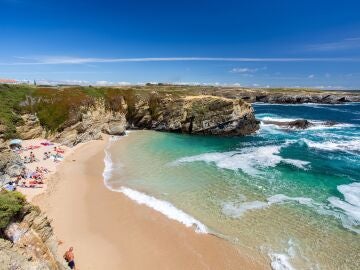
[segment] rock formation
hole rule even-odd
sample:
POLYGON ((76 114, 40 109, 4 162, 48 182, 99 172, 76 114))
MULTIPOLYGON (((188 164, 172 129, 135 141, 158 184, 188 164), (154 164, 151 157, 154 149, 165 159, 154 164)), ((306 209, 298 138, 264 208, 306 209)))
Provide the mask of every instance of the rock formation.
POLYGON ((213 135, 247 135, 256 131, 259 127, 258 122, 255 118, 253 109, 249 104, 237 99, 233 100, 229 99, 211 96, 190 96, 182 98, 175 98, 171 97, 159 98, 156 94, 151 97, 149 102, 139 104, 136 108, 136 112, 133 118, 132 125, 139 128, 143 128, 152 129, 160 131, 167 131, 192 134, 213 135))
POLYGON ((4 231, 4 238, 0 238, 0 269, 13 269, 26 270, 30 269, 39 270, 63 270, 68 269, 63 263, 62 258, 58 258, 56 251, 57 247, 57 242, 55 238, 49 221, 45 215, 37 208, 30 205, 26 205, 19 216, 18 221, 9 224, 9 225, 4 231))
POLYGON ((165 131, 192 134, 232 136, 247 135, 252 133, 259 129, 259 122, 255 119, 253 110, 250 104, 244 102, 240 99, 229 99, 221 97, 209 96, 204 95, 198 96, 175 97, 171 95, 161 96, 155 92, 147 96, 137 97, 131 112, 123 97, 118 100, 118 104, 113 105, 112 109, 107 108, 104 100, 98 100, 93 106, 81 107, 73 113, 71 118, 56 132, 46 132, 35 115, 22 115, 23 125, 17 127, 17 131, 21 138, 26 139, 42 136, 46 136, 49 139, 70 146, 87 141, 101 139, 103 133, 111 135, 124 135, 127 128, 140 129, 151 129, 159 131, 165 131))
POLYGON ((48 138, 68 146, 72 146, 82 142, 101 139, 101 134, 103 133, 111 135, 124 135, 127 126, 126 115, 121 112, 107 111, 103 102, 97 102, 95 106, 87 108, 80 108, 76 121, 70 125, 64 128, 61 132, 57 132, 48 136, 48 138))
MULTIPOLYGON (((297 119, 299 120, 289 121, 273 121, 263 120, 262 122, 265 124, 269 124, 276 125, 283 128, 296 129, 306 129, 315 126, 316 124, 308 120, 302 119, 297 119)), ((318 125, 327 126, 333 126, 339 123, 332 121, 327 121, 325 122, 317 123, 318 125)))
POLYGON ((20 174, 21 171, 24 166, 22 161, 19 155, 8 150, 4 151, 0 151, 0 186, 1 186, 11 181, 10 177, 14 177, 20 174))

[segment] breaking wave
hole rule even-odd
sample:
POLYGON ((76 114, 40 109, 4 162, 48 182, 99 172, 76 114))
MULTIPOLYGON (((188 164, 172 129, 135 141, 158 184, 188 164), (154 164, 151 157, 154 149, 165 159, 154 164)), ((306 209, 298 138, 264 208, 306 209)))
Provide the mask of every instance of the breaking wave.
POLYGON ((217 153, 219 152, 201 154, 199 155, 181 158, 174 162, 175 165, 183 163, 202 161, 208 163, 215 163, 220 168, 235 170, 241 169, 240 170, 249 175, 258 175, 262 173, 262 169, 270 167, 274 167, 281 163, 289 164, 298 168, 306 170, 310 162, 300 160, 284 158, 279 155, 281 148, 287 144, 280 146, 273 145, 267 146, 253 147, 249 147, 236 151, 217 153))
MULTIPOLYGON (((331 197, 327 199, 333 207, 343 210, 346 214, 349 219, 350 225, 360 226, 360 183, 356 182, 357 183, 353 183, 346 185, 338 185, 337 190, 344 195, 344 201, 337 197, 331 197)), ((360 230, 356 230, 359 232, 360 234, 360 230)))
POLYGON ((356 152, 360 152, 360 140, 358 139, 343 141, 333 141, 315 142, 311 140, 307 139, 303 139, 303 140, 307 145, 308 147, 321 150, 330 151, 335 151, 356 152))
POLYGON ((139 204, 145 205, 161 213, 170 219, 175 220, 183 224, 187 227, 194 227, 196 232, 205 234, 208 233, 207 227, 202 223, 191 216, 187 214, 181 210, 177 208, 169 202, 162 200, 160 200, 154 197, 132 189, 123 186, 120 190, 115 190, 122 193, 131 199, 139 204))

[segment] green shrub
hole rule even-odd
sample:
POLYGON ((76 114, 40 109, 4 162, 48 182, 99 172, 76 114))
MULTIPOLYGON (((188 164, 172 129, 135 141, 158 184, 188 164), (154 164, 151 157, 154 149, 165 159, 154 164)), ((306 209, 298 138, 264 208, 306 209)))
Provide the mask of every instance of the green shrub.
POLYGON ((6 125, 6 130, 4 134, 6 140, 15 137, 16 137, 16 125, 21 121, 21 117, 19 115, 22 109, 19 105, 21 101, 25 100, 26 96, 31 95, 34 90, 34 88, 30 86, 24 85, 12 85, 0 84, 0 124, 6 125))
POLYGON ((1 230, 5 229, 10 222, 14 219, 23 207, 24 206, 26 201, 24 195, 20 194, 22 193, 16 192, 0 191, 0 230, 1 230))
POLYGON ((39 119, 41 125, 49 131, 57 131, 62 128, 67 121, 71 122, 79 116, 79 107, 89 107, 94 105, 94 98, 86 94, 81 87, 71 87, 62 89, 46 88, 39 88, 35 91, 33 96, 38 100, 32 109, 37 115, 39 119))

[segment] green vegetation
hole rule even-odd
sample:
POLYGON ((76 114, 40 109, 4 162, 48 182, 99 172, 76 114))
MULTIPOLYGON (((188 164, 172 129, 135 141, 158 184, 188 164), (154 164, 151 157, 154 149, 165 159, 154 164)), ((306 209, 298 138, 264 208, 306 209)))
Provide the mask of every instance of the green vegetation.
POLYGON ((40 124, 49 131, 55 131, 61 129, 66 122, 74 123, 79 118, 79 109, 82 107, 94 106, 94 98, 88 95, 80 88, 66 88, 62 89, 46 88, 37 88, 33 94, 35 101, 33 104, 28 104, 27 109, 34 113, 36 113, 40 121, 40 124))
POLYGON ((24 195, 18 192, 17 192, 0 191, 0 231, 6 228, 9 223, 16 218, 20 211, 24 206, 26 201, 24 195))
POLYGON ((16 125, 21 119, 18 114, 21 112, 21 108, 19 105, 21 101, 25 100, 26 96, 28 96, 32 94, 35 88, 28 86, 24 86, 20 85, 12 86, 0 84, 0 124, 5 125, 6 129, 4 136, 6 139, 16 136, 16 125))

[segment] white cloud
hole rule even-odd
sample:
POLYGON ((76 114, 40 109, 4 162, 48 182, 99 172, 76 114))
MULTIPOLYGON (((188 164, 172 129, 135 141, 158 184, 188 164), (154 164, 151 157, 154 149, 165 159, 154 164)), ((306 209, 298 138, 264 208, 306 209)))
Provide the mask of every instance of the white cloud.
POLYGON ((315 75, 313 74, 311 74, 307 77, 310 79, 311 79, 315 78, 315 75))
POLYGON ((115 84, 123 86, 131 85, 131 83, 129 82, 121 81, 123 82, 118 82, 115 84))
POLYGON ((246 68, 234 68, 231 70, 229 71, 232 73, 253 73, 258 71, 260 69, 256 68, 252 68, 254 69, 248 68, 244 67, 246 68))
POLYGON ((270 58, 245 58, 247 57, 242 58, 230 57, 226 58, 222 57, 161 57, 153 58, 149 57, 141 58, 95 58, 60 56, 39 56, 37 57, 16 57, 17 61, 14 62, 0 63, 0 65, 4 66, 11 65, 49 65, 72 64, 106 63, 115 63, 138 62, 164 62, 187 61, 207 61, 230 62, 319 62, 342 61, 354 61, 359 62, 360 58, 270 58))
POLYGON ((346 90, 347 88, 343 86, 330 85, 324 86, 325 85, 322 85, 318 86, 313 86, 309 88, 312 88, 324 90, 346 90))
POLYGON ((307 46, 307 50, 314 51, 333 51, 348 50, 358 48, 360 48, 360 37, 355 37, 351 38, 347 38, 342 40, 332 42, 324 43, 312 44, 307 46))
POLYGON ((130 84, 132 83, 123 81, 121 82, 115 82, 103 80, 99 80, 101 81, 97 81, 96 80, 95 85, 100 86, 125 86, 132 85, 130 84))

